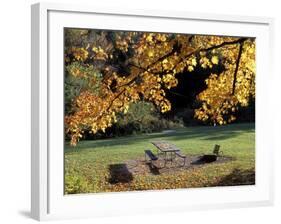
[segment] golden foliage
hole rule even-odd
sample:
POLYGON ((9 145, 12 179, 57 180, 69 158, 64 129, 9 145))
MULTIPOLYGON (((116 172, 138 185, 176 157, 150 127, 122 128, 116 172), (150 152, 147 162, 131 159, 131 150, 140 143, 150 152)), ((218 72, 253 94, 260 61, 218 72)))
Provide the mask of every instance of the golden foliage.
POLYGON ((255 43, 249 40, 246 40, 237 45, 224 47, 220 49, 222 55, 225 59, 224 65, 227 69, 220 74, 212 74, 206 81, 207 89, 202 92, 198 95, 198 99, 203 102, 201 107, 195 111, 195 117, 203 121, 209 121, 215 124, 223 124, 230 123, 236 119, 235 115, 234 115, 238 108, 238 105, 247 106, 251 96, 255 96, 255 43), (240 61, 237 61, 240 48, 242 44, 241 53, 240 61))
MULTIPOLYGON (((206 80, 207 88, 197 96, 202 103, 201 107, 195 110, 195 118, 217 124, 224 124, 235 120, 235 115, 238 105, 247 106, 250 96, 255 96, 255 43, 253 39, 227 37, 153 33, 125 32, 115 32, 115 36, 110 40, 103 31, 93 39, 89 38, 87 43, 66 47, 65 63, 69 65, 78 61, 82 66, 87 67, 93 64, 94 68, 102 74, 102 81, 99 92, 93 92, 89 89, 82 89, 79 96, 72 100, 74 112, 65 116, 66 131, 71 137, 71 144, 76 145, 78 140, 83 136, 83 130, 90 129, 94 134, 98 131, 104 131, 115 123, 117 113, 126 113, 130 103, 143 99, 153 102, 159 109, 163 113, 171 110, 171 104, 165 96, 165 90, 177 86, 178 82, 177 75, 184 72, 192 72, 198 67, 205 69, 210 69, 214 66, 222 65, 225 70, 220 74, 211 74, 206 80), (122 72, 114 67, 114 60, 119 60, 119 54, 116 50, 125 55, 124 63, 127 73, 122 72), (240 47, 242 52, 238 61, 240 47)), ((83 72, 78 66, 69 67, 68 73, 76 77, 92 77, 92 73, 83 72)), ((96 79, 91 79, 94 83, 96 79)))

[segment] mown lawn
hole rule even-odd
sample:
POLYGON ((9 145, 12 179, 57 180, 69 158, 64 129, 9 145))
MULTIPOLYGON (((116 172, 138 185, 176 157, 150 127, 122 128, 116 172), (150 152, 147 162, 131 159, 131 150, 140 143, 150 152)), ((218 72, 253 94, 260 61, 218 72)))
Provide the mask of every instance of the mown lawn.
POLYGON ((80 141, 76 147, 70 147, 68 142, 65 146, 65 194, 78 193, 86 193, 139 190, 168 189, 178 188, 199 187, 218 186, 237 185, 254 184, 255 168, 255 128, 253 123, 247 123, 245 124, 233 124, 224 126, 208 127, 210 126, 198 127, 191 127, 180 129, 170 133, 161 133, 145 134, 134 136, 115 138, 104 140, 80 141), (132 181, 128 183, 109 184, 109 180, 110 176, 109 167, 111 165, 124 163, 129 160, 139 159, 144 157, 144 149, 150 149, 156 152, 156 150, 150 142, 157 139, 166 140, 181 148, 182 152, 187 155, 193 155, 204 154, 212 152, 214 145, 219 144, 224 155, 233 157, 233 160, 228 162, 204 165, 195 169, 185 170, 172 173, 157 175, 150 173, 139 175, 134 175, 132 181))

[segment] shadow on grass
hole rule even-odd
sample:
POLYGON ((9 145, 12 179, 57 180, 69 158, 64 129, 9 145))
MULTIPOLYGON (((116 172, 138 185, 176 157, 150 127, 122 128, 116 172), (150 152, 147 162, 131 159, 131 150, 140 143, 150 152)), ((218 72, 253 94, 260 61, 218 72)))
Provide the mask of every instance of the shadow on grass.
POLYGON ((124 183, 128 183, 132 181, 133 180, 133 176, 131 172, 128 169, 126 164, 112 164, 110 165, 109 166, 109 170, 110 176, 109 180, 108 180, 110 184, 124 183))
POLYGON ((217 161, 217 156, 215 155, 209 154, 211 155, 207 155, 199 156, 197 160, 191 162, 191 165, 201 165, 211 163, 217 161))
POLYGON ((154 165, 150 163, 148 164, 150 172, 154 175, 160 175, 160 173, 159 168, 154 165))
POLYGON ((92 149, 96 147, 108 147, 122 145, 127 145, 134 144, 145 141, 148 143, 156 139, 164 139, 172 141, 182 140, 187 139, 194 139, 198 138, 201 140, 222 140, 232 138, 240 135, 246 133, 254 132, 254 123, 249 123, 245 124, 233 124, 229 125, 212 127, 213 126, 208 126, 190 127, 182 129, 178 129, 172 132, 163 132, 148 134, 142 134, 135 136, 118 137, 109 139, 99 140, 87 140, 80 143, 74 148, 69 147, 69 143, 66 143, 66 150, 70 152, 73 151, 77 151, 85 149, 92 149))
POLYGON ((254 169, 242 170, 238 169, 234 169, 230 174, 224 177, 219 181, 213 184, 215 185, 212 186, 230 186, 247 185, 254 185, 255 183, 255 171, 254 169))

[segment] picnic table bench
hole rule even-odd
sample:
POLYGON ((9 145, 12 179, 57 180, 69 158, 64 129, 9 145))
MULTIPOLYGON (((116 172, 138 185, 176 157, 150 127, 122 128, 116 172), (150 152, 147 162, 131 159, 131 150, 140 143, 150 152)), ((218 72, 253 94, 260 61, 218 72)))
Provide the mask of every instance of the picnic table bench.
POLYGON ((146 161, 147 155, 151 161, 155 161, 159 159, 158 158, 156 155, 155 156, 151 150, 145 150, 145 159, 146 161))
POLYGON ((146 151, 145 149, 145 160, 147 163, 147 156, 148 158, 151 166, 152 164, 155 168, 156 167, 154 163, 154 161, 157 161, 158 159, 158 158, 151 150, 147 149, 146 151))
POLYGON ((183 161, 183 166, 185 166, 186 162, 186 155, 184 155, 180 152, 182 151, 176 151, 175 153, 178 157, 182 158, 184 162, 183 161))

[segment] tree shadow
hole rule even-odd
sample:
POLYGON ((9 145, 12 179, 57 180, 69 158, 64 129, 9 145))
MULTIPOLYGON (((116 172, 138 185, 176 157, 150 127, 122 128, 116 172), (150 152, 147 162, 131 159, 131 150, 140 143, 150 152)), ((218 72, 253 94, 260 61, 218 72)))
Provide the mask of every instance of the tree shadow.
POLYGON ((109 170, 110 176, 109 180, 108 180, 110 184, 124 183, 128 183, 132 181, 133 180, 133 176, 131 172, 128 169, 126 164, 112 164, 110 165, 109 166, 109 170))
POLYGON ((141 134, 136 136, 132 136, 118 137, 109 139, 99 140, 87 140, 83 141, 83 144, 79 144, 74 148, 69 147, 69 143, 66 143, 66 148, 67 152, 75 151, 79 151, 85 149, 92 149, 102 147, 108 147, 115 146, 136 144, 136 143, 145 141, 149 143, 150 142, 157 139, 165 139, 173 141, 182 140, 189 138, 190 139, 194 139, 199 138, 200 140, 204 140, 208 141, 213 140, 222 140, 232 138, 240 135, 246 133, 254 132, 255 128, 254 123, 246 124, 234 124, 223 126, 209 127, 211 126, 203 126, 181 129, 179 129, 173 132, 161 132, 149 134, 141 134))
POLYGON ((236 168, 228 175, 224 177, 217 182, 212 185, 215 186, 230 186, 247 185, 254 185, 255 183, 255 170, 253 169, 242 170, 236 168))

